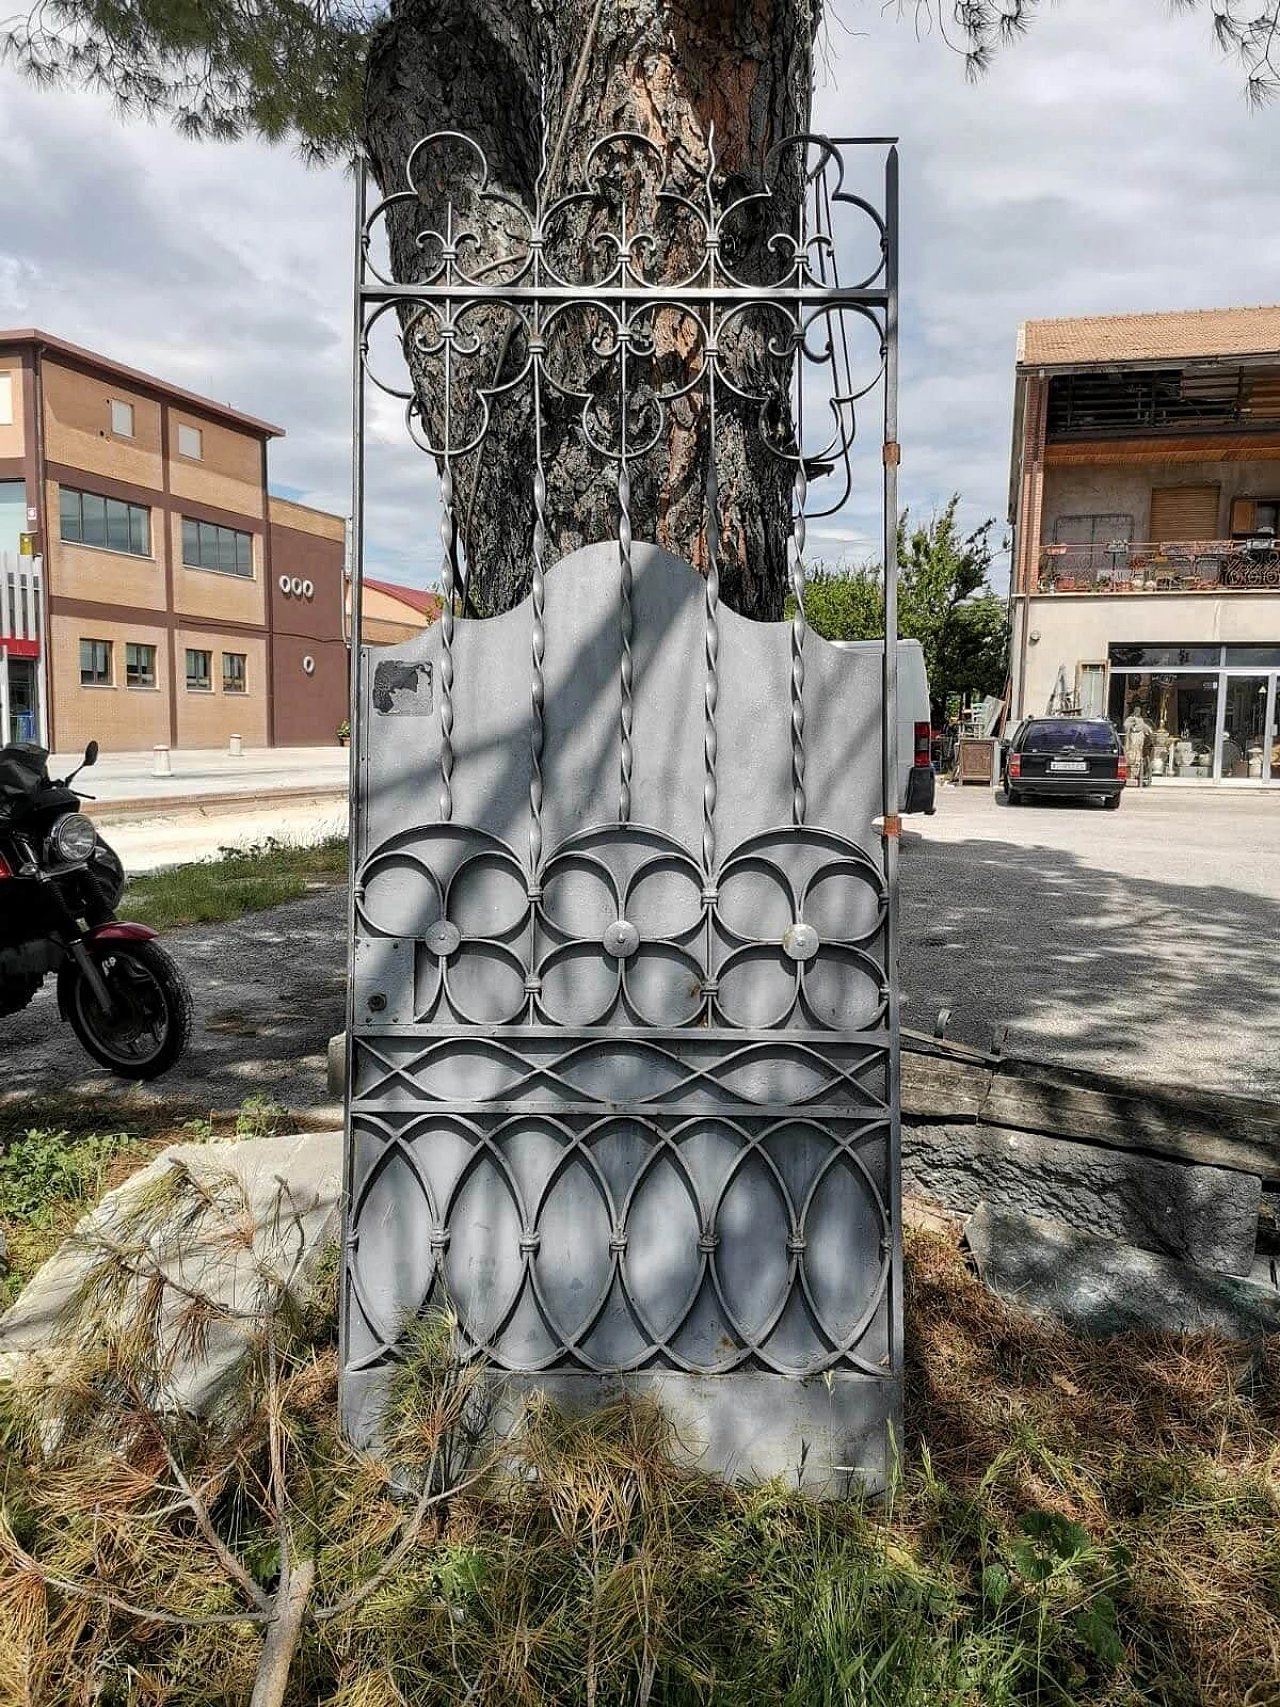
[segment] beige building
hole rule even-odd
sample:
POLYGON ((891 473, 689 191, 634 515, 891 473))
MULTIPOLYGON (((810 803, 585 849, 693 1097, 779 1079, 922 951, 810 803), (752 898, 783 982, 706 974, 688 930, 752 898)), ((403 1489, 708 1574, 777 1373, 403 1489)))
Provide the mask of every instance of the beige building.
POLYGON ((268 451, 281 429, 38 331, 0 332, 0 739, 33 738, 66 752, 96 737, 104 748, 223 747, 234 732, 252 747, 334 742, 348 705, 343 518, 269 495, 268 451))
POLYGON ((1280 784, 1280 551, 1280 311, 1280 307, 1027 322, 1019 337, 1010 507, 1014 530, 1012 669, 1014 718, 1069 708, 1123 722, 1141 714, 1155 729, 1153 768, 1158 783, 1280 784))

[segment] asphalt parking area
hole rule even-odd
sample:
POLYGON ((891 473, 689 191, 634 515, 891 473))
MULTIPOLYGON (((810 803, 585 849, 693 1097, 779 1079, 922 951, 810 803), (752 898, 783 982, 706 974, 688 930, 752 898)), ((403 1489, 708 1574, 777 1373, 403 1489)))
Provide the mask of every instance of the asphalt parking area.
POLYGON ((1280 793, 1189 789, 1127 789, 1119 812, 1067 801, 1009 807, 988 789, 944 787, 935 817, 907 819, 902 858, 902 986, 907 999, 903 1023, 929 1032, 940 1007, 953 1009, 948 1035, 986 1044, 995 1026, 1009 1026, 1007 1050, 1068 1064, 1280 1099, 1280 793))

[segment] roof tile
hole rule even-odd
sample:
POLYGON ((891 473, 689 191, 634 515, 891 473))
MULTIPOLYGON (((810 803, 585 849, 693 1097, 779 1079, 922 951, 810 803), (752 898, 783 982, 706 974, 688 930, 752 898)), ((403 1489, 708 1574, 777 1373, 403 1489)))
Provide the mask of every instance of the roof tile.
POLYGON ((1025 321, 1019 331, 1018 364, 1028 367, 1266 355, 1280 356, 1280 305, 1025 321))

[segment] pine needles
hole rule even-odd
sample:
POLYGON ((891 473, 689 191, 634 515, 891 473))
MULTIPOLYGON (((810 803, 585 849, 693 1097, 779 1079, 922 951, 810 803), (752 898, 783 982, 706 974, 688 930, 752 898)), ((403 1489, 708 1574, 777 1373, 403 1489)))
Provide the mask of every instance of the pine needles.
MULTIPOLYGON (((5 1419, 6 1557, 0 1573, 0 1702, 35 1707, 154 1702, 176 1707, 242 1707, 254 1685, 284 1574, 305 1560, 315 1571, 283 1701, 337 1707, 761 1707, 1042 1707, 1269 1707, 1280 1700, 1280 1356, 1274 1346, 1253 1360, 1216 1341, 1079 1342, 992 1299, 950 1242, 917 1234, 909 1243, 910 1399, 904 1470, 883 1505, 822 1504, 780 1487, 732 1487, 679 1467, 667 1423, 653 1405, 633 1401, 584 1417, 533 1404, 517 1438, 495 1440, 485 1372, 455 1359, 453 1323, 438 1317, 407 1328, 380 1456, 353 1452, 337 1429, 332 1267, 257 1334, 236 1389, 213 1418, 198 1419, 158 1405, 165 1361, 146 1362, 146 1335, 109 1339, 60 1373, 55 1404, 10 1392, 5 1419), (57 1585, 93 1584, 96 1600, 57 1585)), ((131 1265, 193 1207, 188 1186, 176 1179, 132 1229, 131 1265)), ((206 1213, 236 1229, 235 1203, 218 1199, 206 1213)), ((122 1294, 97 1290, 92 1305, 110 1317, 122 1294)))

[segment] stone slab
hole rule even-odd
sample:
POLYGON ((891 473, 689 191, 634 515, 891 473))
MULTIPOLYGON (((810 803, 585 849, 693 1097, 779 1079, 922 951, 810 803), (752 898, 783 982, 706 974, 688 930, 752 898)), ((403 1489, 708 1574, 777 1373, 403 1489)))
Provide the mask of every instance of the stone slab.
MULTIPOLYGON (((338 1237, 342 1186, 342 1133, 329 1131, 215 1144, 171 1145, 148 1166, 101 1200, 28 1284, 0 1322, 0 1379, 14 1379, 33 1358, 55 1357, 67 1334, 64 1313, 90 1262, 94 1235, 110 1235, 136 1196, 177 1161, 186 1165, 199 1180, 210 1185, 232 1176, 241 1183, 255 1227, 255 1248, 261 1257, 276 1248, 291 1267, 298 1248, 297 1282, 305 1283, 321 1253, 338 1237), (277 1209, 281 1180, 288 1186, 284 1250, 277 1209)), ((246 1295, 250 1277, 244 1256, 229 1255, 222 1222, 212 1215, 194 1225, 180 1279, 228 1307, 246 1295)), ((206 1358, 180 1369, 174 1383, 177 1402, 199 1413, 211 1404, 242 1353, 243 1337, 235 1325, 219 1323, 210 1334, 206 1358)))
POLYGON ((1210 1273, 1122 1243, 1082 1233, 1062 1223, 981 1203, 967 1223, 967 1240, 983 1281, 996 1294, 1037 1314, 1053 1317, 1077 1332, 1096 1338, 1127 1332, 1215 1333, 1240 1341, 1280 1332, 1280 1292, 1235 1277, 1210 1273))
POLYGON ((934 1124, 903 1127, 903 1189, 956 1211, 972 1212, 980 1201, 1060 1221, 1080 1232, 1112 1238, 1185 1262, 1227 1274, 1248 1275, 1254 1261, 1261 1190, 1259 1178, 1231 1170, 1164 1160, 1131 1151, 1117 1150, 980 1124, 934 1124))

